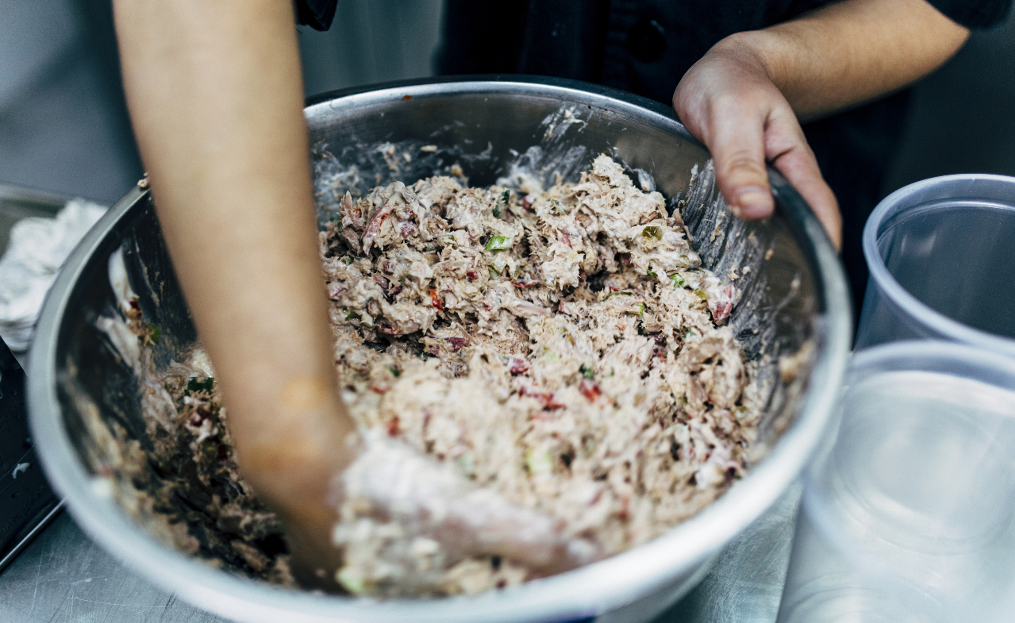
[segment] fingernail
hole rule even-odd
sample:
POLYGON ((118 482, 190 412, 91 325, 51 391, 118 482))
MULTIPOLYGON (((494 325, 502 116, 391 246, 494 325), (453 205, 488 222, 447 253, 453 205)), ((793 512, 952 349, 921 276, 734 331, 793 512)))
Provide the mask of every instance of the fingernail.
POLYGON ((759 218, 767 215, 772 206, 772 197, 768 190, 758 186, 748 186, 742 188, 738 191, 735 206, 731 206, 733 213, 737 216, 743 218, 759 218))

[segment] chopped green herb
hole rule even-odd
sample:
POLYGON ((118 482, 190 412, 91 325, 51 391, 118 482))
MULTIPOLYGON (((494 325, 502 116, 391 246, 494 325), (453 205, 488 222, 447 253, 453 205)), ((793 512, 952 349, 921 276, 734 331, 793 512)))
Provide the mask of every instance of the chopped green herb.
POLYGON ((608 294, 604 297, 604 301, 616 295, 632 295, 632 292, 628 291, 615 291, 617 292, 612 292, 608 294))
POLYGON ((501 193, 501 194, 500 198, 502 203, 506 206, 509 204, 510 198, 510 190, 506 190, 501 193))
POLYGON ((655 277, 659 276, 650 268, 649 267, 646 271, 647 275, 654 277, 655 277))
POLYGON ((663 234, 661 228, 657 226, 647 226, 643 228, 642 236, 649 238, 654 238, 661 241, 663 234))
POLYGON ((536 450, 528 450, 525 455, 526 466, 531 474, 547 473, 552 472, 553 466, 553 462, 548 451, 541 449, 536 450))
POLYGON ((583 377, 590 380, 594 378, 594 374, 593 370, 583 364, 581 364, 579 370, 583 377))
POLYGON ((485 247, 485 250, 490 251, 495 251, 509 249, 512 245, 513 242, 512 237, 502 236, 492 236, 485 247))
POLYGON ((498 207, 494 207, 492 211, 493 216, 496 218, 500 218, 500 210, 498 207))
POLYGON ((696 333, 693 329, 689 329, 685 332, 684 337, 685 340, 695 337, 697 335, 696 333))
POLYGON ((709 297, 707 292, 700 288, 694 289, 694 293, 699 299, 704 300, 708 300, 709 297))
POLYGON ((389 370, 395 378, 399 378, 401 374, 401 371, 396 368, 392 366, 387 366, 389 370))
POLYGON ((636 315, 643 316, 646 310, 646 306, 642 303, 638 303, 635 307, 635 309, 627 312, 626 313, 630 315, 636 315))
POLYGON ((673 282, 674 288, 684 288, 687 284, 686 280, 681 274, 677 273, 670 277, 673 282))
POLYGON ((359 319, 362 317, 358 313, 348 309, 344 309, 344 315, 346 320, 355 319, 359 319))
POLYGON ((475 462, 471 453, 467 452, 455 460, 457 464, 463 473, 468 476, 471 477, 475 475, 475 462))
POLYGON ((211 437, 206 437, 203 442, 200 442, 200 453, 207 459, 212 459, 218 455, 218 443, 211 437))
POLYGON ((354 263, 354 258, 350 256, 347 256, 343 257, 343 260, 346 265, 350 265, 354 263))
POLYGON ((188 395, 200 391, 211 392, 214 384, 214 377, 208 377, 200 380, 196 377, 189 377, 186 392, 188 395))
POLYGON ((145 323, 144 325, 149 332, 152 342, 158 343, 161 335, 161 330, 157 325, 149 323, 145 323))
POLYGON ((337 581, 347 590, 354 595, 358 595, 364 591, 366 587, 366 581, 359 572, 348 567, 343 567, 336 575, 337 581))

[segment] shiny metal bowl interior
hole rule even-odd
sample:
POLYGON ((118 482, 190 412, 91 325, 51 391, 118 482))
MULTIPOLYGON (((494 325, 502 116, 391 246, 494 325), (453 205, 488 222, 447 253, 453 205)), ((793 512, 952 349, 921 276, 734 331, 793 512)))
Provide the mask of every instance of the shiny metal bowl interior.
MULTIPOLYGON (((609 152, 627 166, 635 179, 651 177, 672 206, 680 206, 705 265, 724 276, 732 267, 752 267, 736 284, 744 294, 729 322, 773 389, 763 421, 757 464, 717 502, 654 541, 585 568, 511 589, 468 598, 374 603, 265 586, 164 547, 96 486, 86 457, 97 449, 81 414, 93 408, 107 421, 116 421, 145 443, 137 381, 94 324, 99 314, 109 314, 115 302, 106 273, 109 254, 120 247, 145 317, 162 328, 156 357, 165 365, 196 336, 146 191, 134 188, 91 231, 69 260, 46 302, 29 361, 29 407, 34 436, 48 475, 81 526, 103 546, 165 588, 202 607, 237 620, 490 621, 570 621, 605 615, 604 620, 644 620, 669 605, 698 581, 721 548, 770 506, 801 471, 825 432, 841 384, 850 341, 850 307, 841 265, 812 213, 785 180, 771 172, 778 205, 775 217, 747 224, 729 216, 706 165, 708 153, 661 104, 612 90, 567 81, 514 79, 415 83, 321 97, 306 109, 318 174, 356 164, 361 189, 399 178, 407 182, 459 165, 474 185, 490 184, 520 161, 550 181, 558 174, 570 180, 600 152, 609 152), (778 358, 798 352, 805 344, 813 346, 812 360, 799 377, 787 383, 778 373, 778 358), (388 143, 418 156, 393 166, 383 154, 388 143), (436 144, 435 152, 420 152, 418 146, 436 144), (695 165, 699 173, 692 185, 690 173, 695 165)), ((320 193, 344 191, 342 184, 316 189, 320 193)))

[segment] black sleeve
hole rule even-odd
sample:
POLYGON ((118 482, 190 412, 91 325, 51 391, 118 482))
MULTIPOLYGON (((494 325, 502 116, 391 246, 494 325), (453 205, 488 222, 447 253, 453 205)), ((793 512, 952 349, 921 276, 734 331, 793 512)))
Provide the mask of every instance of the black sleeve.
POLYGON ((327 30, 330 26, 335 15, 337 0, 296 0, 295 3, 297 20, 300 25, 308 25, 317 30, 327 30))
POLYGON ((972 29, 978 29, 987 28, 998 25, 1006 17, 1012 6, 1012 0, 927 0, 943 14, 962 26, 972 29))

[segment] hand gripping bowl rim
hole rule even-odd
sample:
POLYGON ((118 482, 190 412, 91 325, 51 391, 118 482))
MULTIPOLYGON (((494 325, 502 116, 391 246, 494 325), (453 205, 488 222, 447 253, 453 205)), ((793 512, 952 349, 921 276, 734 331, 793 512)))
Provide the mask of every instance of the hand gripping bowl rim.
MULTIPOLYGON (((815 357, 809 387, 792 421, 768 455, 740 482, 699 513, 653 541, 577 570, 503 591, 493 591, 466 598, 376 601, 324 596, 265 585, 225 573, 156 542, 152 536, 129 519, 111 498, 102 496, 95 488, 63 425, 56 389, 56 350, 60 323, 69 307, 69 295, 91 257, 109 246, 147 192, 135 187, 106 214, 72 253, 48 296, 40 318, 29 364, 28 401, 32 431, 50 483, 65 497, 75 519, 94 540, 156 584, 209 611, 238 620, 257 621, 350 621, 570 621, 595 616, 637 601, 701 566, 768 509, 797 477, 827 431, 844 376, 851 338, 851 313, 845 279, 838 257, 809 207, 778 172, 769 169, 778 210, 785 217, 814 270, 819 307, 815 357)), ((340 92, 308 108, 337 105, 333 96, 348 98, 340 104, 362 104, 377 100, 453 92, 502 92, 512 89, 567 101, 569 97, 590 98, 619 110, 648 117, 663 132, 696 143, 668 108, 652 101, 615 90, 567 80, 513 77, 510 81, 464 78, 458 81, 418 81, 340 92)))

